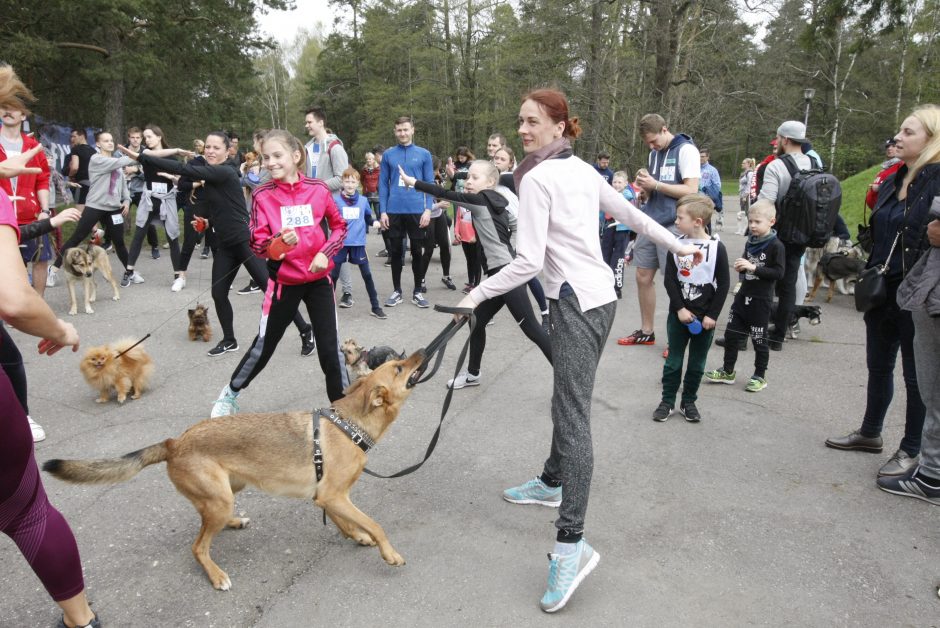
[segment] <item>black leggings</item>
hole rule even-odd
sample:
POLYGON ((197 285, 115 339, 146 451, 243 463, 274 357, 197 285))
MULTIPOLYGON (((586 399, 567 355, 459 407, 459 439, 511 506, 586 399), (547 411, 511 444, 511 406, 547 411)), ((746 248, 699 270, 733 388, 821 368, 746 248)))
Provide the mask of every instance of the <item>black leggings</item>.
POLYGON ((192 205, 187 205, 183 207, 183 243, 180 256, 179 265, 179 271, 186 272, 193 253, 197 244, 201 241, 202 237, 194 228, 191 223, 194 217, 196 206, 192 205))
POLYGON ((27 398, 27 382, 25 369, 22 356, 14 342, 6 330, 4 325, 0 325, 0 366, 9 379, 18 400, 24 411, 28 416, 29 412, 27 398))
MULTIPOLYGON (((268 281, 268 272, 265 263, 251 252, 247 241, 243 242, 213 247, 212 282, 211 293, 219 321, 223 331, 223 341, 236 341, 233 324, 233 310, 229 297, 229 291, 240 266, 244 265, 252 279, 259 287, 266 288, 268 281)), ((309 331, 310 326, 295 308, 293 320, 301 334, 309 331)))
POLYGON ((476 324, 470 339, 470 345, 468 367, 468 372, 473 375, 479 375, 482 358, 486 342, 486 328, 487 324, 503 306, 507 306, 514 319, 526 336, 537 345, 551 365, 552 353, 550 338, 541 325, 539 318, 533 312, 525 285, 519 286, 504 294, 487 300, 480 304, 475 310, 476 318, 476 324))
MULTIPOLYGON (((153 199, 153 207, 143 227, 138 227, 135 232, 130 249, 129 258, 127 266, 133 267, 138 259, 147 230, 149 225, 161 224, 166 232, 166 227, 163 220, 159 218, 161 202, 157 199, 153 199)), ((171 261, 174 273, 178 272, 180 267, 180 250, 177 238, 170 238, 167 232, 167 238, 170 248, 171 261)))
POLYGON ((435 246, 440 249, 440 257, 443 275, 448 277, 450 274, 451 252, 449 247, 451 246, 447 224, 447 215, 443 213, 439 216, 431 219, 431 223, 428 230, 431 240, 425 248, 425 258, 424 262, 425 274, 434 252, 435 246))
MULTIPOLYGON (((410 237, 412 261, 412 269, 414 281, 414 293, 419 290, 426 273, 427 267, 425 263, 425 247, 433 249, 433 243, 427 238, 418 239, 410 237)), ((401 286, 401 276, 404 264, 404 255, 403 238, 390 236, 388 253, 391 260, 392 277, 394 289, 403 294, 401 286)))
POLYGON ((126 268, 128 264, 128 252, 124 240, 124 223, 114 224, 112 216, 121 216, 121 211, 105 211, 86 206, 83 211, 74 232, 58 252, 54 264, 55 268, 61 268, 63 261, 63 255, 65 251, 80 244, 92 231, 99 222, 104 226, 107 237, 111 240, 116 253, 122 264, 126 268))
POLYGON ((349 383, 339 348, 334 288, 329 278, 322 278, 313 282, 297 285, 285 285, 272 282, 264 298, 260 331, 232 375, 229 387, 234 391, 239 391, 247 387, 268 363, 292 318, 296 318, 301 302, 305 303, 311 320, 316 323, 313 327, 319 362, 326 379, 327 394, 331 402, 342 397, 344 389, 349 383))
POLYGON ((462 242, 461 244, 466 258, 468 275, 468 283, 474 286, 479 285, 482 275, 482 261, 481 248, 478 241, 471 243, 462 242))

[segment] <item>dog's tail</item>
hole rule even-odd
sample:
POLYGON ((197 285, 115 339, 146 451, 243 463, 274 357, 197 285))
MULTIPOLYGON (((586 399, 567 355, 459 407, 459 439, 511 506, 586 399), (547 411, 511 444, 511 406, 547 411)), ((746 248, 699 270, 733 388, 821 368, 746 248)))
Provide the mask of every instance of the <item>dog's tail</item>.
POLYGON ((113 459, 74 460, 50 459, 43 464, 43 470, 64 481, 83 484, 112 484, 129 480, 147 466, 166 461, 169 455, 168 440, 113 459))

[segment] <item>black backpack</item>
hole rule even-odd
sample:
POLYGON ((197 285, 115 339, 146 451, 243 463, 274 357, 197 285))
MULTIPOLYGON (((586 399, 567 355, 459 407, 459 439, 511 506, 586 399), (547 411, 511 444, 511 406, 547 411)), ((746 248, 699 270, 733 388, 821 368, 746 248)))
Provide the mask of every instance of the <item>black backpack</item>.
MULTIPOLYGON (((776 203, 777 214, 775 227, 780 240, 785 243, 805 246, 815 248, 824 246, 831 235, 841 206, 842 194, 840 183, 835 176, 816 167, 800 171, 792 155, 780 156, 791 177, 791 182, 783 198, 776 203)), ((812 166, 816 165, 810 157, 812 166)))

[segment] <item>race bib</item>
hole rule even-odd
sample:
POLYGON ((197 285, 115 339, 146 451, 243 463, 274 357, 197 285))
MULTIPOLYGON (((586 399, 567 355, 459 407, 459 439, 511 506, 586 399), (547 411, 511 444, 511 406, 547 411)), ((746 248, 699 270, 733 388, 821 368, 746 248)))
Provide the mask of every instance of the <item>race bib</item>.
POLYGON ((342 211, 343 217, 346 221, 356 220, 360 218, 360 210, 359 206, 344 206, 342 211))
POLYGON ((151 191, 156 193, 163 194, 167 192, 168 188, 166 183, 162 182, 152 182, 151 185, 151 191))
POLYGON ((676 170, 675 166, 664 166, 660 169, 658 181, 670 183, 675 181, 675 174, 676 170))
POLYGON ((119 225, 124 223, 124 218, 122 214, 120 213, 116 213, 111 215, 111 219, 113 224, 115 225, 119 225))
POLYGON ((310 226, 314 225, 312 210, 310 203, 305 205, 289 206, 281 206, 281 227, 295 227, 293 228, 310 226))
POLYGON ((398 186, 401 187, 406 187, 406 185, 404 179, 403 179, 400 174, 398 181, 398 186))

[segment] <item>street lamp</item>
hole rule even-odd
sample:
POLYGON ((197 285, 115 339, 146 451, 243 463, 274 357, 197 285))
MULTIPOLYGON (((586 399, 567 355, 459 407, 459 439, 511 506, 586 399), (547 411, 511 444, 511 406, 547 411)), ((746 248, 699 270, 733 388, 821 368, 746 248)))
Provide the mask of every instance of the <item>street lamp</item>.
POLYGON ((808 121, 810 108, 810 104, 815 94, 815 89, 811 88, 807 88, 803 90, 803 96, 805 103, 804 128, 808 126, 808 121))

